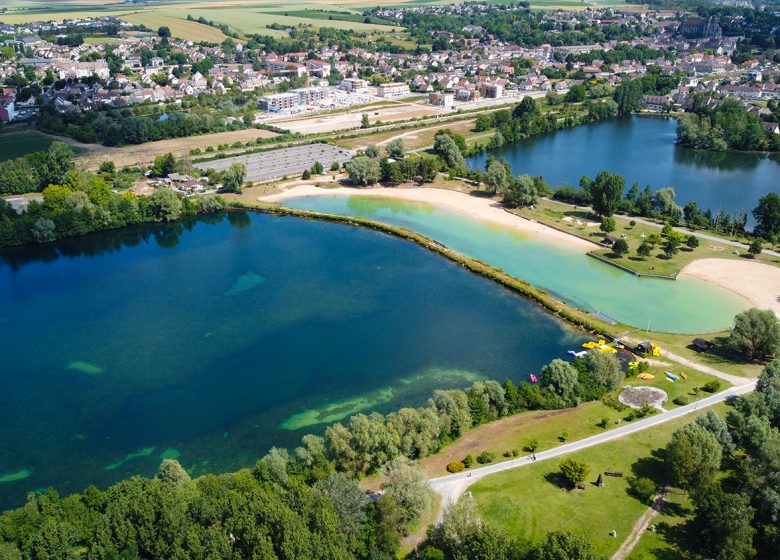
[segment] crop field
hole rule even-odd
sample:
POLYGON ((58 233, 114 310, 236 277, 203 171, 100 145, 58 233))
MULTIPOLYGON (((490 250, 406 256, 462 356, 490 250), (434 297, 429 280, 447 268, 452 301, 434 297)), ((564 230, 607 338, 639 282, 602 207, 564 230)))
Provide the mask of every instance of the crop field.
POLYGON ((215 43, 220 43, 228 37, 219 29, 210 26, 187 20, 186 16, 180 17, 160 11, 145 11, 123 16, 121 18, 135 25, 144 25, 150 29, 155 30, 162 26, 169 27, 173 36, 195 41, 203 41, 215 43))

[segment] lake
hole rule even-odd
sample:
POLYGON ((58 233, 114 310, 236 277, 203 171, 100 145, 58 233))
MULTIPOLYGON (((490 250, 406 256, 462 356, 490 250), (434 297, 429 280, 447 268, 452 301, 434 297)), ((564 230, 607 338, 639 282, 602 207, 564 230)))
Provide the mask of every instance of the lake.
POLYGON ((316 196, 287 199, 284 204, 291 207, 328 213, 359 216, 404 227, 423 234, 465 255, 478 259, 548 291, 560 299, 582 309, 604 313, 624 323, 645 329, 685 333, 699 333, 723 330, 732 326, 734 315, 747 307, 749 303, 732 293, 693 278, 682 277, 676 280, 640 278, 591 257, 562 243, 528 236, 516 230, 482 221, 465 214, 428 204, 371 196, 326 194, 316 196))
POLYGON ((178 458, 192 474, 249 467, 273 445, 295 447, 304 433, 323 431, 326 425, 360 411, 393 409, 423 404, 435 388, 463 387, 480 378, 520 380, 585 341, 585 336, 550 317, 531 303, 410 242, 365 229, 337 224, 247 213, 233 213, 171 224, 135 227, 47 245, 0 251, 0 324, 2 328, 0 382, 0 510, 21 505, 28 491, 52 485, 67 494, 92 483, 103 486, 133 474, 154 475, 162 458, 178 458))
POLYGON ((635 181, 642 187, 649 184, 654 190, 670 186, 674 187, 679 205, 683 206, 690 201, 696 201, 700 208, 733 212, 741 210, 747 211, 750 225, 754 223, 750 214, 761 196, 778 190, 780 179, 780 155, 728 152, 721 153, 689 149, 676 145, 676 120, 672 118, 629 116, 621 118, 579 126, 540 136, 469 158, 467 163, 472 167, 482 169, 489 154, 506 159, 515 174, 542 175, 553 188, 565 184, 577 185, 582 175, 593 176, 604 169, 625 176, 627 190, 635 181))

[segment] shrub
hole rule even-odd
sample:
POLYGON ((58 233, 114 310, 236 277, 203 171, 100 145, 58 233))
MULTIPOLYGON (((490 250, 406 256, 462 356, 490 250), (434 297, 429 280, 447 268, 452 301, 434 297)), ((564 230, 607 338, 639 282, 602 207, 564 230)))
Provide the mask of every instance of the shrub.
POLYGON ((682 395, 673 399, 673 403, 677 405, 682 406, 686 405, 690 402, 688 397, 684 395, 682 395))
POLYGON ((307 180, 311 178, 311 174, 310 170, 306 169, 308 170, 304 170, 301 177, 303 180, 307 180))
POLYGON ((487 464, 493 462, 494 458, 495 457, 493 453, 485 450, 478 455, 476 460, 480 464, 487 464))
POLYGON ((598 427, 605 428, 609 425, 609 421, 608 418, 605 417, 601 419, 597 424, 598 427))
POLYGON ((635 227, 637 223, 635 220, 630 220, 629 224, 631 228, 635 227))
POLYGON ((617 395, 613 393, 608 393, 602 397, 602 402, 607 406, 621 412, 625 410, 627 406, 619 401, 617 395))
POLYGON ((648 478, 644 477, 629 477, 627 481, 629 488, 629 493, 644 502, 651 502, 655 496, 657 490, 655 482, 648 478))
POLYGON ((570 458, 563 461, 559 466, 559 470, 560 474, 563 478, 570 486, 574 487, 585 480, 590 471, 589 467, 585 464, 572 458, 570 458))
POLYGON ((515 448, 511 450, 511 456, 513 457, 517 457, 521 454, 520 453, 519 449, 515 448))
POLYGON ((721 382, 717 380, 713 380, 708 382, 703 385, 701 389, 706 392, 711 393, 715 393, 719 391, 721 387, 721 382))
POLYGON ((333 162, 330 167, 330 170, 333 171, 339 171, 340 167, 340 164, 337 162, 333 162))
POLYGON ((512 453, 511 450, 505 450, 507 451, 503 452, 503 456, 507 458, 512 457, 512 453))
POLYGON ((469 468, 473 465, 474 461, 473 455, 469 454, 464 458, 462 462, 465 467, 465 468, 469 468))
POLYGON ((451 473, 456 473, 464 471, 466 467, 465 467, 463 462, 459 461, 452 461, 446 466, 446 470, 451 473))

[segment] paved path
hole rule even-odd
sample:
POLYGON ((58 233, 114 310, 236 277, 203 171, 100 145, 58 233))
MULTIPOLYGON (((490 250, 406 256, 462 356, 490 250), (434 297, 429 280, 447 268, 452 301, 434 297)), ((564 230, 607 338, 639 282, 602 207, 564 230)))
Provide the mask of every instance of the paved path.
POLYGON ((654 517, 660 512, 665 503, 665 501, 669 494, 669 488, 664 487, 648 509, 643 515, 635 524, 631 532, 616 553, 612 556, 611 560, 624 560, 633 550, 638 543, 641 537, 654 517))
MULTIPOLYGON (((709 234, 697 231, 692 231, 683 227, 673 227, 673 230, 688 235, 694 235, 698 238, 720 243, 738 248, 747 251, 748 245, 735 241, 709 234)), ((614 214, 617 217, 628 220, 633 220, 641 224, 661 229, 663 226, 652 221, 639 217, 618 214, 614 214)), ((589 207, 562 202, 545 198, 547 200, 573 208, 593 211, 589 207)), ((776 257, 780 256, 780 252, 764 249, 761 253, 776 257)))
MULTIPOLYGON (((690 414, 700 409, 723 402, 732 397, 748 393, 755 389, 756 380, 745 383, 741 378, 742 384, 682 407, 655 415, 581 440, 536 453, 536 460, 547 460, 620 438, 690 414)), ((528 465, 533 462, 531 456, 525 456, 500 463, 479 468, 466 472, 453 474, 435 478, 429 480, 432 489, 443 497, 438 519, 440 522, 446 507, 457 501, 469 486, 485 476, 528 465)))

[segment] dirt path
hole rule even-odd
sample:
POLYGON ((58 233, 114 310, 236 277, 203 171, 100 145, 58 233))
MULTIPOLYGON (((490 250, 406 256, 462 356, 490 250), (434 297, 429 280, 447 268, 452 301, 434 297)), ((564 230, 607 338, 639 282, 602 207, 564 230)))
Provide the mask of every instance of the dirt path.
POLYGON ((611 560, 624 560, 633 550, 646 530, 652 520, 662 509, 669 494, 669 488, 665 487, 661 491, 656 497, 649 508, 635 524, 631 532, 616 553, 612 556, 611 560))

